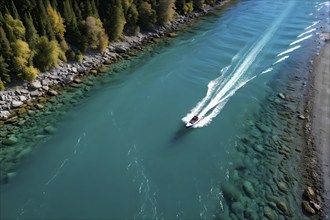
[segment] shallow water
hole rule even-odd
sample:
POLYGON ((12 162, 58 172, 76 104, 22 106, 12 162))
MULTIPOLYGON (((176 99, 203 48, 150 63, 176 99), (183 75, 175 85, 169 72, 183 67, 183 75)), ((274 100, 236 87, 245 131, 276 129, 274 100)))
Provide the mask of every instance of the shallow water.
POLYGON ((316 49, 315 38, 320 29, 322 13, 330 7, 322 1, 273 1, 249 0, 239 2, 204 18, 174 39, 150 48, 131 61, 125 61, 110 69, 108 76, 90 78, 96 85, 89 91, 76 89, 64 91, 55 104, 48 103, 45 111, 49 111, 36 118, 37 122, 28 122, 38 127, 20 130, 21 145, 27 145, 35 148, 31 154, 23 160, 17 171, 17 175, 6 184, 1 186, 1 219, 123 219, 132 218, 141 219, 182 218, 259 219, 265 216, 280 219, 291 217, 300 218, 304 215, 300 209, 301 175, 293 170, 299 169, 299 139, 300 125, 296 116, 300 103, 308 68, 306 61, 316 49), (193 129, 185 129, 183 121, 189 120, 194 114, 204 118, 193 129), (57 132, 51 136, 43 136, 43 128, 48 125, 56 126, 57 132), (275 95, 283 91, 289 97, 283 101, 275 95))

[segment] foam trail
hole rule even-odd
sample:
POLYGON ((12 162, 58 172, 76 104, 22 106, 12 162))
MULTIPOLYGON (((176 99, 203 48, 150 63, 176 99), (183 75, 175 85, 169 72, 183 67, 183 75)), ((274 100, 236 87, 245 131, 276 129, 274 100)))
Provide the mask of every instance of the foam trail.
POLYGON ((253 44, 249 53, 239 61, 237 65, 227 78, 223 80, 221 84, 219 84, 222 76, 212 81, 212 85, 220 85, 216 88, 209 84, 207 94, 197 105, 187 116, 183 118, 183 121, 186 122, 194 115, 198 115, 199 118, 204 118, 196 125, 199 127, 209 124, 212 120, 221 110, 227 102, 230 97, 240 88, 247 82, 254 78, 254 76, 247 79, 244 79, 244 75, 251 66, 259 54, 265 46, 271 39, 283 20, 292 9, 295 3, 293 0, 288 3, 290 4, 284 11, 281 16, 278 17, 267 31, 262 37, 261 39, 257 40, 255 44, 253 44), (207 113, 212 110, 211 114, 207 115, 207 113), (245 83, 239 83, 243 80, 245 80, 245 83))
POLYGON ((303 36, 316 30, 316 28, 312 28, 314 29, 311 29, 299 35, 297 38, 299 38, 303 36))
POLYGON ((301 47, 299 44, 298 46, 291 48, 277 55, 276 57, 278 57, 291 52, 295 50, 300 48, 301 47))
POLYGON ((299 39, 291 43, 290 46, 294 45, 309 38, 313 36, 313 34, 311 34, 307 36, 299 39))
POLYGON ((262 75, 269 72, 273 70, 273 68, 269 68, 260 73, 260 75, 262 75))
POLYGON ((272 64, 274 65, 283 61, 287 59, 288 57, 289 59, 289 56, 285 56, 281 58, 272 64))
POLYGON ((313 24, 309 26, 304 29, 305 30, 309 29, 319 23, 319 21, 316 21, 312 23, 313 24))

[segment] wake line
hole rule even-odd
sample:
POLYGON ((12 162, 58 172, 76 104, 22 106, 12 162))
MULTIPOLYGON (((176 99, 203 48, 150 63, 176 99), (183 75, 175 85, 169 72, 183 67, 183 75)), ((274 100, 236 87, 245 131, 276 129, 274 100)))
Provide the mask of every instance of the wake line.
MULTIPOLYGON (((199 118, 202 118, 200 122, 193 127, 203 127, 207 125, 211 122, 213 118, 217 116, 228 101, 231 96, 235 94, 235 92, 251 80, 257 76, 248 77, 244 77, 244 75, 251 66, 259 54, 265 46, 271 39, 279 27, 283 20, 288 14, 292 9, 295 3, 293 0, 288 3, 290 4, 278 18, 274 21, 272 25, 267 31, 262 38, 252 45, 252 50, 247 54, 245 58, 241 58, 236 66, 233 71, 229 74, 227 78, 223 78, 224 73, 219 77, 212 81, 208 85, 208 90, 206 96, 198 103, 196 107, 192 109, 190 113, 183 118, 182 119, 185 123, 189 121, 193 116, 198 115, 199 118)), ((228 68, 224 71, 226 72, 228 68)), ((237 56, 233 57, 236 58, 237 56)))

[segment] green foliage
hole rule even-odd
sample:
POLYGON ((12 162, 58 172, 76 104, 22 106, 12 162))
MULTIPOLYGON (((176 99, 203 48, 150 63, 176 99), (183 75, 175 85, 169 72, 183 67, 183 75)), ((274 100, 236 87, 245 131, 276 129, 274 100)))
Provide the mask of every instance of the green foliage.
POLYGON ((5 88, 5 86, 2 80, 0 78, 0 91, 4 90, 5 88))
POLYGON ((110 40, 114 40, 121 36, 123 32, 124 27, 126 23, 124 12, 122 7, 121 0, 113 0, 108 4, 108 8, 106 18, 106 27, 108 35, 110 39, 110 40))
POLYGON ((33 60, 36 67, 40 69, 41 71, 45 71, 54 66, 58 64, 60 56, 62 52, 57 42, 58 41, 53 40, 49 41, 46 36, 42 36, 39 40, 36 47, 36 55, 35 55, 33 60))
POLYGON ((8 65, 3 57, 0 54, 0 82, 1 80, 0 86, 1 88, 1 83, 4 84, 3 82, 8 82, 10 81, 10 77, 8 73, 9 73, 8 66, 8 65))
POLYGON ((20 39, 24 37, 25 33, 25 28, 23 24, 19 19, 15 19, 9 14, 5 14, 4 19, 5 19, 5 23, 8 39, 12 42, 16 40, 16 39, 20 39))
POLYGON ((175 0, 161 0, 159 1, 158 10, 158 23, 161 24, 166 24, 170 22, 173 18, 175 14, 175 0))
POLYGON ((82 62, 83 58, 83 56, 81 52, 79 51, 75 54, 75 58, 78 62, 82 62))
POLYGON ((32 48, 34 48, 36 44, 39 37, 37 31, 34 26, 32 18, 30 14, 26 14, 24 17, 24 22, 26 29, 25 38, 27 42, 30 46, 32 48))
POLYGON ((86 25, 86 32, 87 40, 89 47, 90 48, 94 49, 98 49, 103 52, 106 48, 108 44, 108 38, 106 34, 102 24, 101 20, 91 16, 87 17, 85 25, 86 25))
POLYGON ((60 40, 64 40, 64 34, 66 30, 66 28, 64 24, 64 21, 60 14, 54 9, 52 7, 50 4, 48 4, 47 9, 48 16, 56 37, 60 40))
POLYGON ((156 21, 156 11, 150 6, 152 5, 146 2, 143 2, 139 5, 138 10, 139 16, 138 20, 138 24, 139 24, 141 28, 146 29, 150 29, 154 28, 156 21))
POLYGON ((18 40, 14 42, 12 46, 14 55, 13 62, 13 69, 17 75, 19 77, 24 80, 32 81, 38 74, 38 70, 31 65, 29 65, 30 61, 31 59, 32 61, 33 54, 29 47, 29 46, 25 41, 21 40, 18 40))

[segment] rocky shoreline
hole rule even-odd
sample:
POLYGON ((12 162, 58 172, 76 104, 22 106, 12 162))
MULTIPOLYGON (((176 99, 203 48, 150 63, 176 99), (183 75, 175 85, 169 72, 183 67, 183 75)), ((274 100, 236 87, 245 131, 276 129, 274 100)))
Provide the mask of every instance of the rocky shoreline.
MULTIPOLYGON (((320 36, 320 43, 322 47, 311 62, 310 73, 308 81, 308 95, 305 112, 307 116, 305 125, 306 147, 305 157, 304 160, 306 161, 305 168, 307 173, 306 182, 316 190, 316 194, 314 198, 323 204, 321 205, 319 219, 330 219, 330 184, 329 180, 330 176, 329 157, 329 137, 330 129, 329 125, 330 117, 330 111, 329 102, 330 98, 329 93, 330 88, 329 85, 329 61, 330 39, 330 33, 322 33, 320 36)), ((310 198, 309 201, 302 204, 303 208, 308 207, 308 203, 314 202, 310 198)))
POLYGON ((17 116, 17 109, 28 106, 39 109, 35 101, 39 98, 48 95, 52 96, 57 95, 57 91, 53 88, 60 89, 60 87, 76 82, 74 80, 89 74, 105 73, 111 64, 121 59, 128 59, 132 54, 132 50, 143 50, 143 48, 146 44, 157 43, 160 38, 177 36, 175 32, 194 21, 197 18, 219 8, 220 7, 229 2, 229 0, 225 0, 200 12, 194 12, 186 16, 179 16, 169 24, 161 27, 156 28, 153 32, 141 33, 136 36, 126 36, 123 41, 114 42, 110 44, 104 53, 91 52, 84 55, 81 63, 77 62, 63 63, 58 66, 48 71, 40 73, 38 77, 31 83, 23 83, 22 85, 14 86, 0 92, 0 125, 11 118, 17 116))

